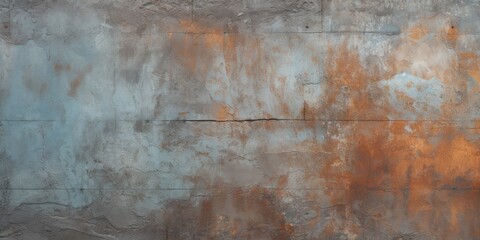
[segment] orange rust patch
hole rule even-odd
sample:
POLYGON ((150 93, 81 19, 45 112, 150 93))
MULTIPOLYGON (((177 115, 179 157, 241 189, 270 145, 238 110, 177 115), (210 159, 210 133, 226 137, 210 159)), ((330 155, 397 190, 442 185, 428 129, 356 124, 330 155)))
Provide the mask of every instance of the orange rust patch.
POLYGON ((469 75, 474 79, 480 84, 480 70, 472 70, 468 71, 469 75))
POLYGON ((184 34, 181 39, 176 38, 169 35, 169 40, 173 56, 176 62, 181 65, 184 70, 191 76, 196 76, 201 79, 205 79, 212 65, 216 51, 227 51, 231 53, 230 47, 234 47, 235 37, 229 37, 227 41, 225 41, 225 35, 219 34, 221 31, 204 26, 197 23, 181 20, 181 27, 188 32, 210 32, 206 34, 198 35, 184 34), (224 44, 226 42, 229 44, 224 44))
POLYGON ((222 106, 217 107, 216 113, 215 115, 217 120, 224 120, 233 119, 232 113, 231 112, 229 106, 225 105, 220 105, 222 106))
POLYGON ((466 71, 468 75, 474 79, 479 83, 480 83, 480 63, 478 57, 478 55, 474 52, 460 52, 458 53, 459 59, 459 65, 460 69, 466 71))
POLYGON ((480 152, 478 140, 468 140, 463 131, 452 127, 429 126, 423 123, 406 123, 402 122, 384 123, 378 123, 372 124, 366 123, 359 126, 346 136, 347 146, 352 146, 349 159, 346 165, 338 165, 336 158, 328 159, 329 163, 322 170, 319 176, 326 179, 326 188, 345 189, 345 191, 333 191, 329 192, 332 204, 345 204, 349 209, 354 210, 359 206, 376 206, 388 203, 388 195, 401 195, 393 202, 400 205, 389 206, 389 210, 396 214, 388 221, 407 221, 412 224, 421 232, 430 232, 435 229, 449 238, 456 236, 475 236, 475 226, 469 222, 478 221, 477 216, 470 213, 479 207, 480 194, 477 190, 480 186, 480 173, 475 170, 480 169, 480 152), (424 202, 436 194, 439 189, 446 189, 450 192, 453 187, 452 193, 445 202, 424 202), (448 221, 437 221, 431 219, 432 214, 436 216, 443 215, 449 217, 448 221), (407 125, 415 135, 411 135, 405 132, 407 125), (436 229, 436 225, 443 225, 443 230, 436 229), (454 191, 460 189, 458 193, 454 191))
POLYGON ((454 46, 456 43, 458 39, 459 35, 458 29, 454 26, 453 25, 449 26, 446 26, 442 33, 444 38, 446 41, 448 43, 454 46))
POLYGON ((345 173, 338 176, 329 172, 321 172, 325 175, 338 179, 347 178, 346 186, 368 188, 387 188, 426 187, 430 189, 435 189, 452 186, 473 187, 480 187, 480 173, 473 169, 480 169, 480 149, 478 149, 479 141, 467 140, 461 131, 454 128, 444 128, 439 132, 431 132, 437 130, 428 128, 420 123, 412 123, 408 125, 416 135, 413 136, 405 132, 406 123, 401 122, 393 123, 377 123, 370 126, 366 125, 360 130, 355 130, 349 137, 348 141, 353 147, 351 162, 353 169, 342 171, 345 173), (459 177, 464 180, 458 182, 459 177))
POLYGON ((306 112, 307 118, 316 118, 313 113, 321 113, 325 119, 359 119, 376 118, 376 116, 372 116, 374 108, 379 115, 379 119, 386 117, 388 109, 375 104, 375 96, 368 94, 379 90, 374 88, 376 82, 389 76, 391 74, 378 72, 373 69, 370 71, 363 66, 361 62, 359 53, 356 51, 352 51, 348 48, 346 40, 339 47, 335 48, 330 46, 328 50, 325 71, 327 81, 325 94, 322 98, 322 102, 317 106, 306 106, 306 112))
POLYGON ((213 27, 208 25, 203 24, 199 24, 198 22, 187 20, 180 20, 180 26, 185 32, 198 33, 223 33, 223 31, 222 29, 217 27, 213 27))
POLYGON ((409 38, 413 39, 413 40, 417 41, 424 37, 428 32, 427 28, 422 24, 419 24, 419 25, 411 27, 411 28, 406 30, 406 31, 408 34, 409 38))
MULTIPOLYGON (((306 119, 386 119, 399 115, 403 118, 403 114, 396 111, 394 107, 386 104, 390 97, 388 91, 379 87, 376 83, 380 80, 389 80, 396 74, 404 72, 425 80, 438 79, 445 87, 442 95, 443 103, 440 107, 441 111, 431 118, 451 119, 460 117, 459 113, 469 115, 465 99, 475 98, 473 90, 467 91, 467 77, 471 77, 477 81, 480 80, 480 69, 476 53, 461 52, 456 49, 457 42, 460 34, 455 26, 451 25, 450 21, 444 20, 444 24, 441 28, 434 24, 440 19, 432 17, 405 30, 407 34, 398 36, 398 43, 392 51, 380 61, 362 60, 358 49, 348 46, 350 36, 339 44, 333 43, 327 51, 325 70, 326 81, 322 87, 324 89, 318 103, 306 105, 305 110, 306 119)), ((413 106, 415 99, 401 94, 397 100, 404 101, 405 106, 413 106)), ((421 118, 429 118, 424 113, 410 107, 410 111, 421 118)))

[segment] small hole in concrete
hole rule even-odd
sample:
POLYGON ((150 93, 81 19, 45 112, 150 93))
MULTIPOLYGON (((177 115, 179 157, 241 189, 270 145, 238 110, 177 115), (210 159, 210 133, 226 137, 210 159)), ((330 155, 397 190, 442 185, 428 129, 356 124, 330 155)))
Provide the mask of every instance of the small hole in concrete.
POLYGON ((454 26, 451 26, 452 29, 454 29, 454 26))
POLYGON ((310 28, 308 27, 310 26, 305 26, 306 29, 310 28))

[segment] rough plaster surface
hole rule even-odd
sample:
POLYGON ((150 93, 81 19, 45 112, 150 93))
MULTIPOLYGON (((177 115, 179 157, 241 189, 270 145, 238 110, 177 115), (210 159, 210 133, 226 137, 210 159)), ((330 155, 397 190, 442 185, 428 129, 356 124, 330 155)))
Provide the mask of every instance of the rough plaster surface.
POLYGON ((480 2, 476 0, 417 0, 395 1, 312 0, 306 1, 280 0, 0 0, 0 239, 129 239, 480 239, 480 34, 480 2))

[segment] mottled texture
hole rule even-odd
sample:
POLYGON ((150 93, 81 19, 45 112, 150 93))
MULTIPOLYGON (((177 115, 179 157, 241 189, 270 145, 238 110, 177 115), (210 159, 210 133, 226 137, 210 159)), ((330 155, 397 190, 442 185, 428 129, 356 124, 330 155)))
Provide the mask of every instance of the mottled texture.
POLYGON ((0 0, 0 239, 36 240, 91 239, 131 240, 152 239, 480 239, 480 2, 476 0, 371 0, 367 1, 335 0, 0 0))

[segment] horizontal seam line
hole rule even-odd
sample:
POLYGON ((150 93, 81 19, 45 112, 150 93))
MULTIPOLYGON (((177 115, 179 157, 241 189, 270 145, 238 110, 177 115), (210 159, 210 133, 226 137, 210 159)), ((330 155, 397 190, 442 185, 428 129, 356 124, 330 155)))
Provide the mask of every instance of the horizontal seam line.
POLYGON ((89 120, 59 120, 49 119, 51 120, 39 119, 24 120, 20 119, 10 119, 0 120, 0 122, 83 122, 105 122, 109 121, 126 122, 146 121, 147 122, 245 122, 252 121, 250 122, 259 121, 293 121, 316 122, 332 122, 336 121, 341 122, 453 122, 468 122, 479 121, 475 119, 459 120, 452 119, 436 120, 429 120, 395 119, 306 119, 300 118, 296 119, 270 118, 259 118, 257 119, 253 118, 251 119, 227 119, 223 120, 219 119, 172 119, 168 120, 158 119, 111 119, 89 120))
MULTIPOLYGON (((203 35, 242 35, 269 34, 273 34, 271 35, 278 34, 372 34, 387 35, 392 36, 399 35, 403 33, 409 33, 409 31, 392 32, 374 31, 320 31, 300 32, 290 31, 292 32, 287 31, 283 32, 260 32, 253 31, 249 32, 159 32, 156 34, 146 34, 152 36, 152 35, 169 34, 180 34, 203 35)), ((461 33, 458 35, 463 36, 476 35, 480 35, 480 32, 468 32, 466 33, 461 33)), ((436 32, 424 32, 427 34, 435 34, 439 35, 442 33, 436 32)), ((124 34, 127 36, 130 34, 124 34)))
POLYGON ((253 121, 251 122, 258 121, 292 121, 315 122, 336 122, 334 121, 341 122, 462 122, 477 121, 475 120, 418 120, 398 119, 394 119, 390 120, 386 119, 286 119, 268 118, 263 119, 230 119, 226 120, 208 119, 187 119, 183 120, 179 119, 171 120, 147 120, 149 119, 141 120, 142 119, 136 120, 116 120, 119 121, 127 121, 125 122, 134 121, 140 121, 163 122, 170 122, 174 121, 179 122, 244 122, 253 121))
MULTIPOLYGON (((11 190, 16 191, 43 191, 47 190, 58 191, 183 191, 204 190, 231 189, 244 188, 248 188, 253 186, 246 186, 242 187, 228 187, 224 188, 220 187, 204 188, 152 188, 112 189, 90 188, 66 189, 68 188, 15 188, 5 189, 0 188, 0 191, 7 191, 11 190)), ((380 191, 384 192, 389 191, 422 190, 445 191, 479 191, 480 188, 415 188, 279 188, 263 187, 261 188, 272 190, 289 190, 312 191, 327 191, 331 190, 348 191, 364 190, 373 191, 380 191)))

